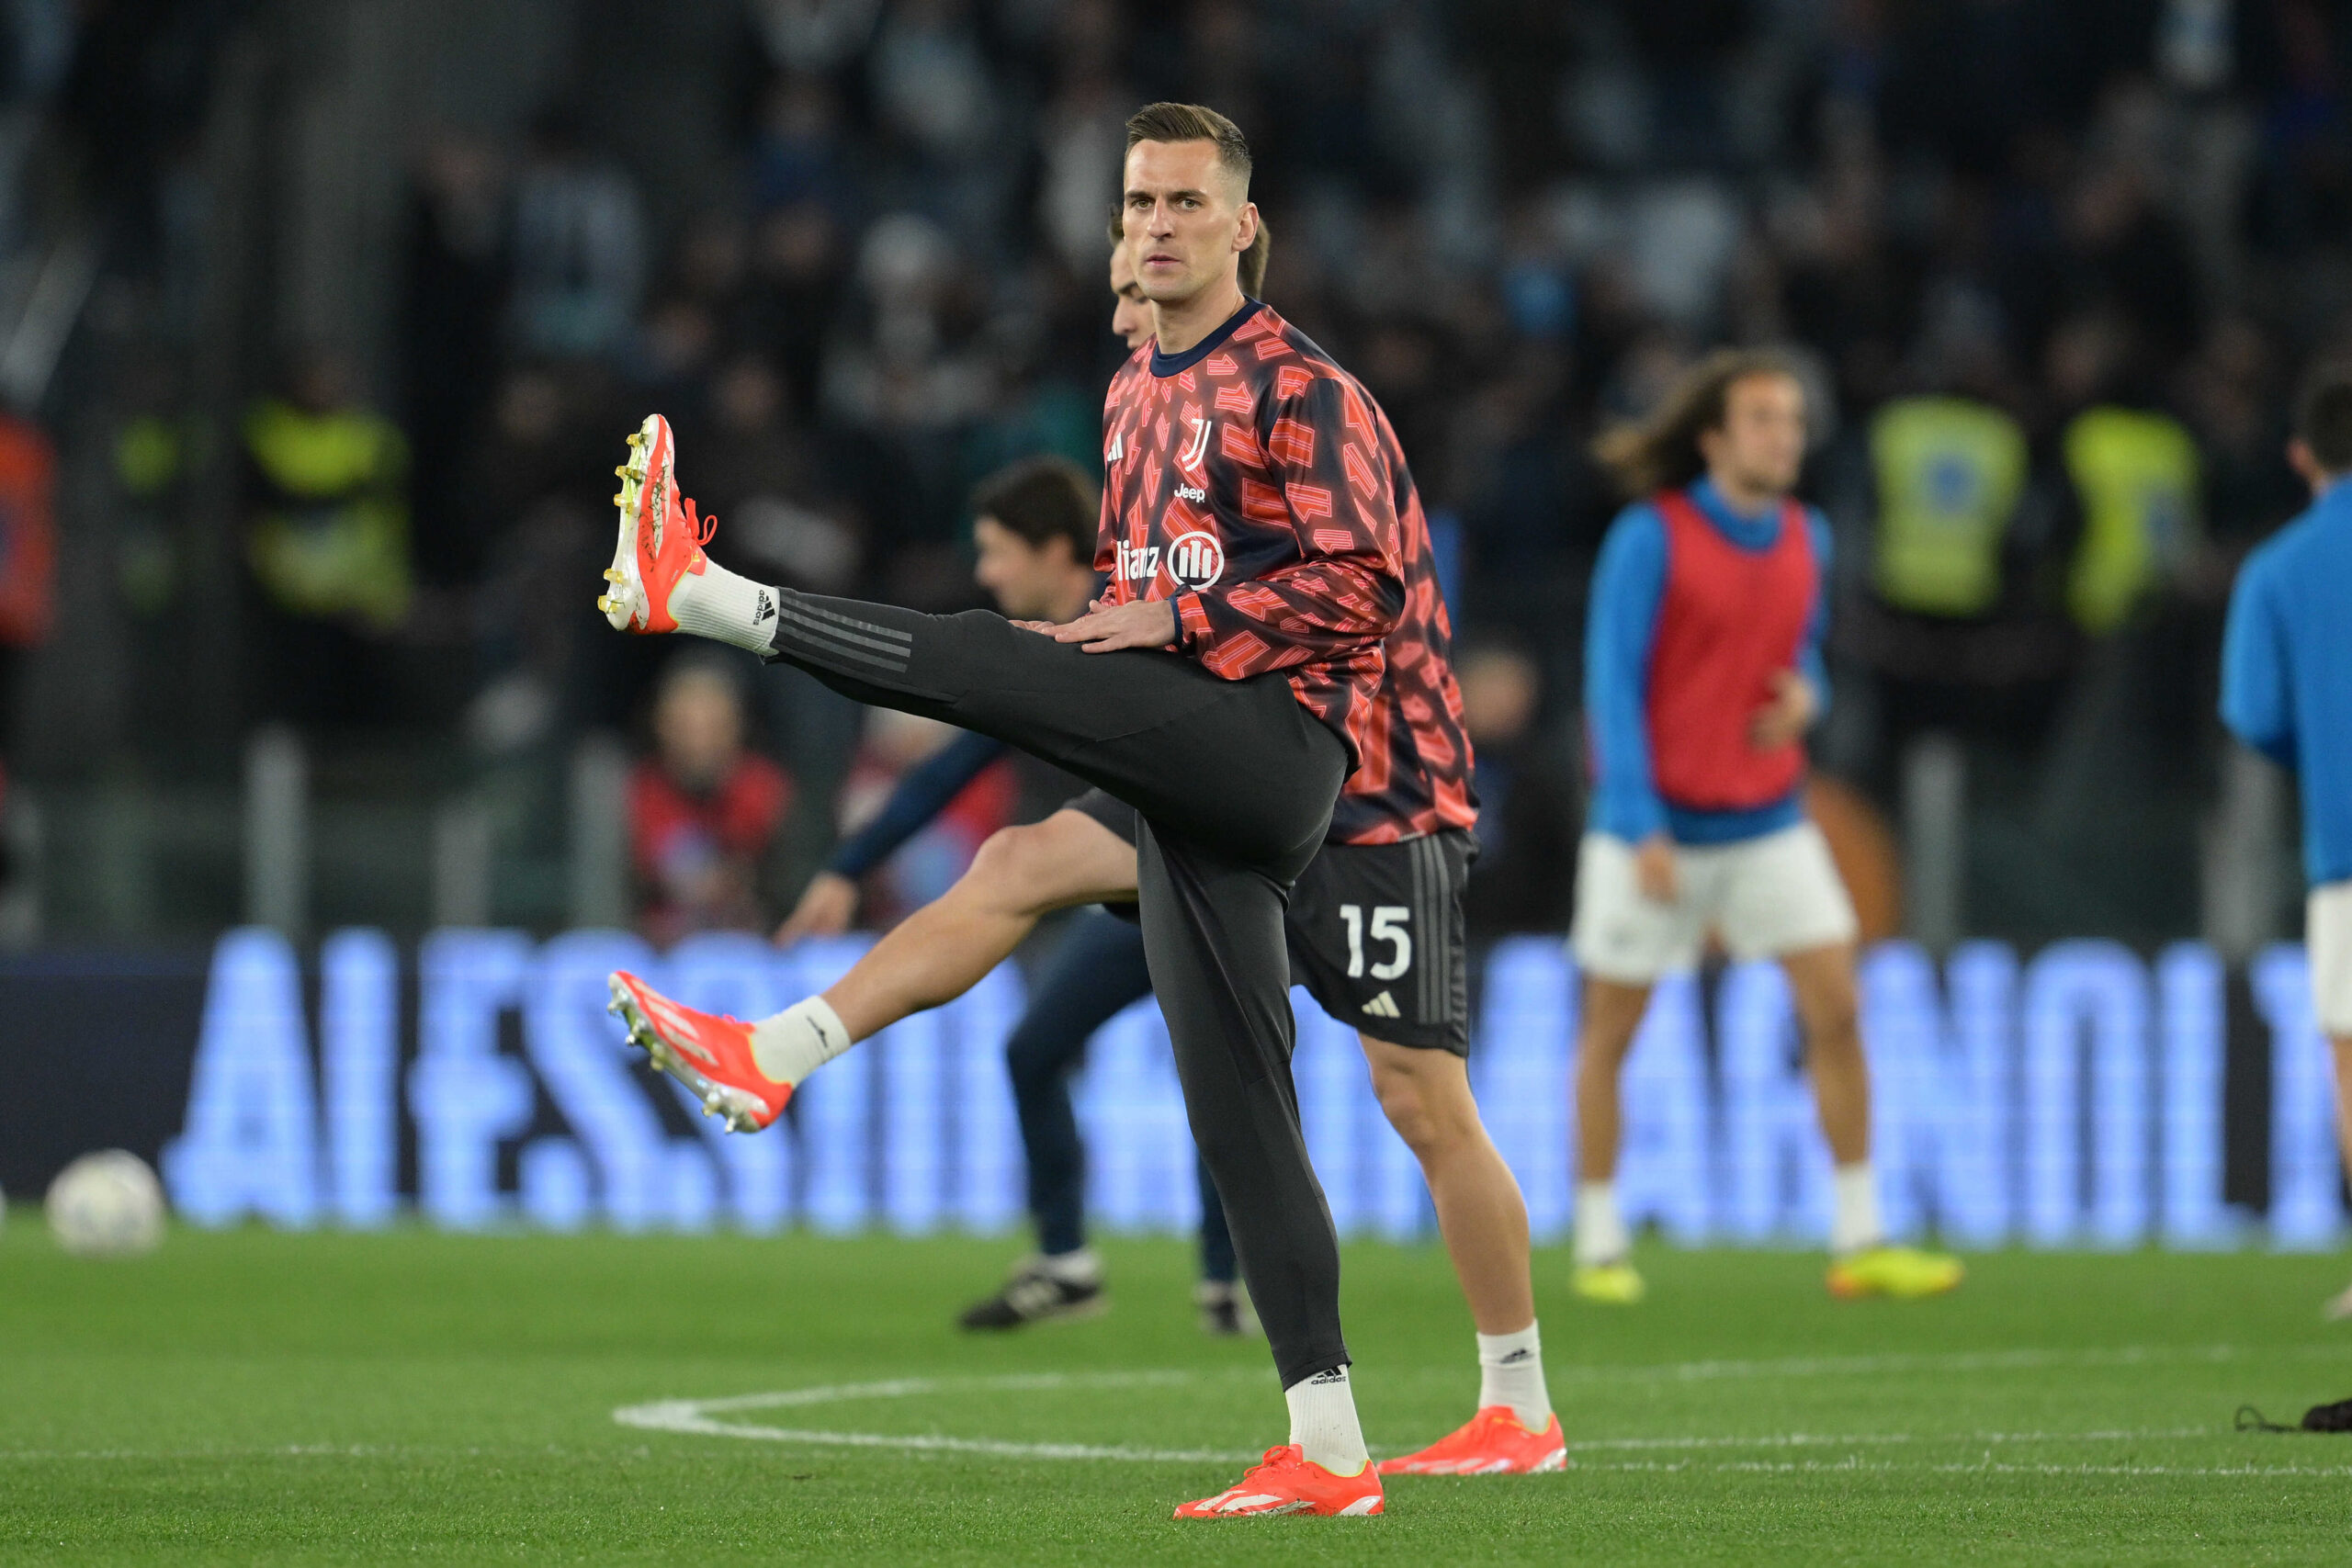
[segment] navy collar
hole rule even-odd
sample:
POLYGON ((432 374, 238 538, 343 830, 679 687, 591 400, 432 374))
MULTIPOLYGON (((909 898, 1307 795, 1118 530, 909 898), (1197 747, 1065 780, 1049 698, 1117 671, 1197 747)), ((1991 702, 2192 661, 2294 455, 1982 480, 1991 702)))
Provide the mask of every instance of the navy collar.
POLYGON ((1151 354, 1150 369, 1153 377, 1164 378, 1181 374, 1200 362, 1224 344, 1238 329, 1262 307, 1262 302, 1246 298, 1244 306, 1204 338, 1189 349, 1172 356, 1163 354, 1155 340, 1151 354))

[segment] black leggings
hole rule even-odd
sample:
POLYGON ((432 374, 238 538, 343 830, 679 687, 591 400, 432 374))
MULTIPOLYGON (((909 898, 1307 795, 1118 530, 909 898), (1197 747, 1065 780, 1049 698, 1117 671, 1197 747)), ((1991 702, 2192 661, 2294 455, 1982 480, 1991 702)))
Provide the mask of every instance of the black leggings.
POLYGON ((1091 655, 979 611, 944 616, 783 590, 773 653, 856 700, 933 717, 1002 739, 1134 805, 1144 821, 1138 846, 1138 900, 1149 972, 1171 1039, 1192 1132, 1224 1201, 1238 1258, 1284 1387, 1349 1361, 1338 1313, 1339 1257, 1329 1209, 1307 1159, 1291 1072, 1294 1031, 1283 918, 1289 887, 1318 851, 1348 761, 1340 739, 1300 705, 1278 673, 1227 682, 1177 654, 1140 650, 1091 655))
MULTIPOLYGON (((1095 910, 1080 915, 1059 945, 1006 1044, 1006 1057, 1026 1162, 1028 1200, 1042 1252, 1052 1256, 1075 1251, 1084 1244, 1083 1205, 1086 1156, 1077 1127, 1069 1083, 1091 1037, 1121 1010, 1152 993, 1143 941, 1136 923, 1095 910)), ((1201 1278, 1228 1284, 1236 1278, 1236 1257, 1223 1207, 1204 1161, 1195 1160, 1201 1206, 1199 1235, 1201 1278)))

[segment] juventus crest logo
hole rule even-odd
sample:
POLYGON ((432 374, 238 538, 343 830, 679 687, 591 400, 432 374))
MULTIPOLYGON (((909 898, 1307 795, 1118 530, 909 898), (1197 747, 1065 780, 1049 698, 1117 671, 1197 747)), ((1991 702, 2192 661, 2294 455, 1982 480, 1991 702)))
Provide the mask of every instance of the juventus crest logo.
POLYGON ((1204 416, 1188 416, 1194 428, 1193 437, 1178 458, 1179 466, 1187 469, 1197 469, 1204 457, 1213 421, 1204 416))

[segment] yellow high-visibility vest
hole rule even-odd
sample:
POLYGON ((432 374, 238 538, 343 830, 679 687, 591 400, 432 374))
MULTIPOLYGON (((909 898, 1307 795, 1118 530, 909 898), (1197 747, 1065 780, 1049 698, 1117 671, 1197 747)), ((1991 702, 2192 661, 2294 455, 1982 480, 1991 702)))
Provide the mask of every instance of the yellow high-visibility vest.
POLYGON ((406 613, 411 591, 407 507, 402 491, 407 466, 406 443, 397 428, 379 415, 355 410, 311 413, 274 399, 255 406, 243 423, 246 451, 284 499, 251 521, 248 557, 260 581, 284 609, 322 617, 352 613, 382 626, 398 623, 406 613))
POLYGON ((1897 608, 1942 616, 1973 616, 1991 610, 1999 602, 2001 546, 2014 516, 2028 471, 2027 438, 2015 418, 1990 404, 1958 397, 1912 397, 1888 403, 1871 420, 1868 442, 1879 502, 1873 574, 1880 596, 1897 608))
POLYGON ((2181 423, 2161 413, 2117 407, 2096 407, 2077 415, 2063 434, 2064 460, 2083 513, 2084 535, 2069 573, 2068 607, 2079 625, 2095 634, 2119 626, 2168 567, 2194 546, 2199 532, 2200 459, 2194 440, 2181 423))

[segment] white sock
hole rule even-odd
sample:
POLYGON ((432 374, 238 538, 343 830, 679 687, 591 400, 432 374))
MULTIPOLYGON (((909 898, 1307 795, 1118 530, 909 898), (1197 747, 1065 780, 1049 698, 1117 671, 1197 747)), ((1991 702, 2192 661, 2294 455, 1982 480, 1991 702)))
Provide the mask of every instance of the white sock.
POLYGON ((669 608, 681 631, 723 642, 756 653, 769 653, 776 624, 779 591, 733 573, 707 558, 704 572, 683 574, 670 593, 669 608))
POLYGON ((1584 1181, 1577 1186, 1575 1202, 1573 1255, 1577 1266, 1587 1267, 1624 1261, 1629 1249, 1629 1240, 1618 1209, 1613 1180, 1584 1181))
POLYGON ((1843 1256, 1883 1244, 1884 1239, 1873 1166, 1865 1160, 1837 1168, 1833 1177, 1835 1204, 1829 1246, 1833 1256, 1843 1256))
POLYGON ((1067 1284, 1080 1286, 1099 1283, 1102 1271, 1100 1258, 1091 1247, 1081 1247, 1074 1251, 1057 1255, 1039 1255, 1036 1264, 1038 1271, 1067 1284))
POLYGON ((1318 1373, 1284 1390, 1291 1418, 1291 1442, 1301 1448, 1304 1458, 1340 1476, 1358 1474, 1368 1461, 1368 1453, 1362 1432, 1346 1366, 1318 1373))
POLYGON ((1512 1334, 1492 1336, 1482 1333, 1476 1335, 1481 1377, 1478 1408, 1508 1404, 1522 1426, 1537 1433, 1548 1427, 1553 1412, 1542 1363, 1538 1325, 1532 1322, 1526 1328, 1512 1334))
POLYGON ((835 1011, 821 997, 812 997, 752 1026, 752 1047, 755 1064, 763 1075, 775 1081, 797 1086, 818 1066, 848 1050, 854 1042, 835 1011))

